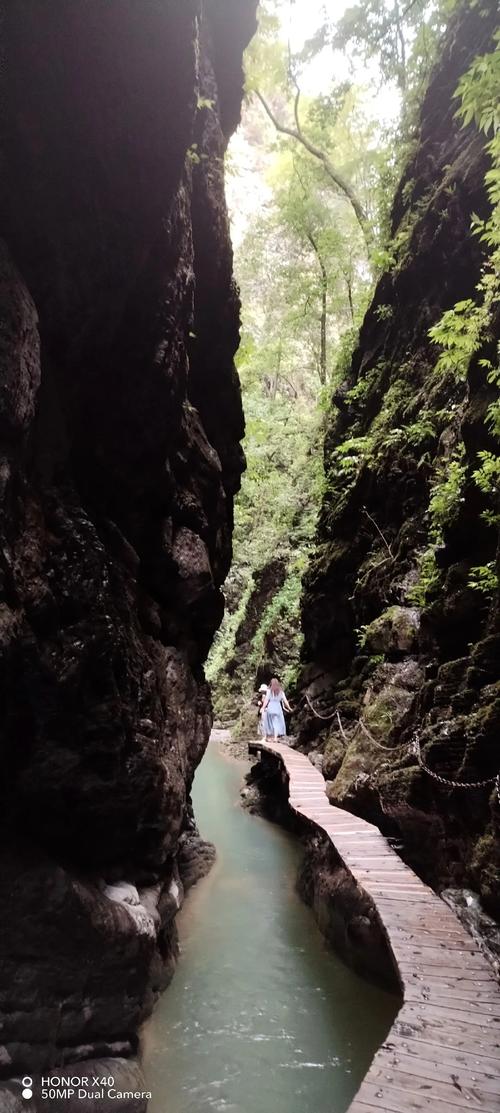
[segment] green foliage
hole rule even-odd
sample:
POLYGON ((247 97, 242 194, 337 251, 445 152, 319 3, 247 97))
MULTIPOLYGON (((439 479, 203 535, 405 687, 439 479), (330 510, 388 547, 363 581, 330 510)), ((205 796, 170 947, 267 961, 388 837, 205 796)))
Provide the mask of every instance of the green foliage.
POLYGON ((381 304, 376 307, 375 311, 375 315, 379 321, 390 320, 392 319, 394 313, 394 309, 392 305, 381 304))
POLYGON ((206 97, 198 96, 197 101, 197 106, 198 110, 206 109, 211 110, 214 108, 215 102, 214 100, 206 97))
POLYGON ((485 450, 478 453, 478 458, 481 462, 481 466, 473 473, 473 477, 476 481, 479 487, 484 493, 496 496, 500 496, 500 456, 494 454, 485 450))
POLYGON ((423 607, 427 604, 429 598, 439 587, 441 580, 440 572, 436 558, 437 544, 431 544, 419 555, 417 564, 418 572, 418 578, 416 584, 412 587, 408 593, 408 600, 416 606, 423 607))
MULTIPOLYGON (((456 93, 461 102, 456 114, 462 121, 463 127, 473 123, 486 136, 492 136, 486 147, 491 159, 491 168, 487 171, 485 180, 492 209, 489 219, 481 220, 475 216, 472 222, 472 231, 480 237, 488 253, 477 288, 475 298, 456 303, 430 331, 429 335, 442 349, 436 365, 437 372, 451 373, 457 380, 464 380, 467 376, 471 359, 478 353, 483 343, 489 338, 491 324, 500 302, 500 30, 495 37, 496 47, 491 53, 478 57, 460 81, 456 93)), ((498 507, 500 480, 500 457, 486 450, 478 453, 479 466, 473 473, 473 478, 482 493, 492 499, 494 505, 484 511, 483 516, 490 525, 499 525, 498 507)), ((487 409, 486 423, 491 433, 500 439, 500 400, 494 400, 487 409)), ((498 387, 500 383, 500 371, 488 360, 482 359, 477 362, 486 370, 488 382, 498 387)), ((481 591, 489 580, 486 572, 481 576, 476 568, 475 585, 481 591)))
POLYGON ((320 49, 330 40, 334 48, 358 57, 365 63, 375 62, 383 81, 397 87, 404 92, 416 95, 420 92, 432 65, 435 45, 443 28, 443 23, 453 6, 452 2, 439 3, 422 0, 407 4, 383 0, 365 0, 346 9, 336 24, 326 23, 309 44, 310 52, 320 49))
POLYGON ((443 349, 436 364, 436 370, 440 373, 450 372, 457 381, 465 381, 471 358, 478 348, 486 325, 489 319, 488 310, 484 305, 478 306, 471 298, 456 303, 452 309, 445 312, 438 323, 429 330, 429 335, 432 341, 443 349))
POLYGON ((473 473, 473 478, 481 491, 493 504, 483 512, 483 517, 488 524, 497 527, 500 523, 500 515, 499 511, 500 499, 500 455, 485 450, 478 452, 478 458, 480 465, 473 473))
MULTIPOLYGON (((485 222, 474 215, 471 228, 489 250, 474 298, 456 303, 429 332, 430 338, 443 349, 436 366, 438 371, 450 372, 458 379, 466 379, 471 357, 477 353, 484 341, 488 339, 491 322, 500 302, 500 110, 500 30, 495 37, 496 48, 491 52, 476 59, 461 79, 455 95, 462 101, 456 113, 465 127, 473 122, 485 136, 492 136, 486 147, 491 160, 491 167, 484 176, 492 209, 491 216, 485 222)), ((497 428, 498 409, 495 405, 490 414, 490 422, 497 428)), ((491 368, 490 381, 499 384, 498 373, 491 368)))
POLYGON ((362 650, 366 644, 367 632, 369 628, 369 624, 364 624, 355 630, 358 647, 362 650))
POLYGON ((348 475, 359 470, 360 465, 369 458, 373 447, 373 440, 368 436, 360 436, 346 439, 335 449, 333 456, 333 467, 336 473, 340 473, 348 475))
MULTIPOLYGON (((498 133, 498 62, 489 55, 476 62, 459 86, 462 120, 480 128, 487 137, 491 164, 486 180, 493 213, 488 221, 472 221, 488 257, 475 295, 448 310, 429 332, 438 350, 435 377, 430 381, 429 368, 379 363, 350 385, 351 356, 373 281, 362 233, 346 197, 327 180, 324 165, 288 134, 279 134, 255 97, 249 96, 244 125, 247 150, 262 166, 260 204, 236 249, 236 269, 244 308, 242 342, 238 358, 247 422, 245 449, 249 464, 235 512, 234 561, 227 588, 230 604, 210 659, 208 673, 227 710, 251 691, 257 666, 275 654, 287 685, 294 678, 300 651, 299 613, 302 575, 313 543, 317 507, 324 495, 323 515, 331 530, 363 468, 385 474, 393 459, 397 467, 402 457, 429 488, 428 541, 417 557, 417 582, 408 594, 411 602, 424 607, 442 583, 436 556, 461 508, 467 475, 463 445, 457 442, 461 398, 471 359, 490 336, 493 313, 498 311, 500 156, 498 133), (257 573, 276 556, 286 564, 285 583, 260 605, 245 661, 238 658, 236 681, 224 676, 225 663, 236 660, 235 634, 248 608, 257 573), (339 429, 348 413, 346 438, 328 450, 324 475, 320 445, 333 388, 341 410, 339 429), (438 440, 445 429, 452 430, 455 448, 442 455, 432 480, 428 476, 438 440), (442 394, 453 397, 443 405, 442 394)), ((370 263, 385 269, 403 267, 412 248, 415 225, 435 199, 435 188, 419 195, 417 182, 408 180, 401 193, 403 217, 390 243, 384 234, 395 175, 413 137, 410 112, 432 63, 448 0, 421 0, 408 7, 366 0, 349 9, 335 25, 327 14, 300 56, 289 52, 273 0, 263 0, 260 36, 252 43, 247 64, 247 92, 262 91, 277 119, 294 129, 294 101, 307 61, 343 43, 362 59, 375 59, 379 77, 406 90, 405 140, 380 126, 366 111, 366 92, 349 81, 335 81, 318 95, 300 95, 300 124, 311 143, 324 152, 355 190, 375 235, 370 263)), ((493 525, 499 482, 499 456, 482 451, 471 477, 489 502, 484 517, 493 525)), ((493 567, 486 565, 471 570, 471 585, 486 595, 493 581, 493 567)), ((500 437, 500 402, 492 401, 487 414, 488 431, 500 437)), ((393 305, 379 304, 375 315, 392 330, 393 305)), ((373 560, 379 563, 381 542, 385 542, 384 560, 394 559, 382 533, 374 545, 373 560)), ((500 386, 500 371, 482 361, 490 384, 500 386)))
POLYGON ((305 553, 301 553, 297 559, 291 559, 288 574, 284 584, 264 611, 253 641, 251 654, 248 662, 254 672, 260 660, 265 656, 266 635, 272 635, 274 640, 281 632, 288 643, 288 662, 283 671, 281 679, 286 688, 292 682, 297 670, 301 640, 299 615, 302 584, 302 578, 307 562, 305 553))
MULTIPOLYGON (((367 431, 349 436, 331 452, 327 465, 326 488, 332 495, 340 498, 339 506, 362 468, 367 466, 374 469, 384 468, 388 456, 405 445, 416 453, 424 445, 437 439, 440 427, 447 423, 449 414, 442 415, 440 420, 438 414, 425 406, 418 410, 418 417, 412 420, 414 401, 414 373, 411 365, 402 365, 397 370, 398 375, 389 386, 382 386, 383 378, 395 373, 390 367, 386 367, 382 361, 366 372, 346 395, 346 402, 355 407, 364 406, 372 392, 378 393, 381 404, 367 431)), ((453 465, 450 485, 455 477, 455 469, 453 465)))
POLYGON ((488 597, 496 597, 500 586, 496 567, 493 560, 485 565, 475 566, 471 568, 468 582, 470 587, 488 597))
POLYGON ((207 680, 212 684, 216 683, 227 661, 231 655, 234 647, 234 640, 237 629, 244 617, 249 598, 254 584, 253 577, 249 575, 245 587, 241 595, 236 609, 232 612, 227 609, 224 618, 224 622, 215 637, 211 652, 206 667, 207 680))
MULTIPOLYGON (((244 122, 248 150, 265 156, 262 191, 266 201, 237 245, 235 264, 243 302, 242 340, 237 361, 243 390, 246 418, 245 449, 248 465, 235 511, 234 560, 226 591, 231 602, 207 666, 215 695, 224 688, 224 709, 252 687, 255 669, 274 647, 287 683, 296 671, 300 646, 299 604, 302 573, 306 565, 324 485, 321 445, 325 410, 329 408, 332 386, 341 381, 350 364, 352 348, 370 293, 371 280, 361 230, 349 206, 326 178, 322 167, 291 138, 277 135, 256 100, 248 101, 244 122), (287 573, 283 586, 262 607, 245 661, 238 662, 236 679, 224 678, 224 664, 235 657, 235 634, 248 606, 257 573, 276 556, 284 561, 287 573)), ((316 97, 301 97, 301 123, 312 141, 335 155, 335 163, 354 185, 370 215, 377 215, 379 169, 384 163, 377 126, 366 118, 357 90, 348 83, 338 83, 316 97)), ((291 122, 291 68, 300 67, 300 59, 290 59, 287 44, 280 39, 280 25, 269 3, 262 5, 260 34, 251 46, 247 60, 247 92, 258 89, 267 96, 278 114, 291 122)), ((357 466, 347 445, 340 461, 347 474, 357 466)))
MULTIPOLYGON (((457 382, 464 382, 468 375, 471 359, 478 355, 482 346, 490 337, 491 323, 500 303, 500 214, 500 35, 499 31, 495 39, 496 47, 492 52, 476 59, 458 84, 457 95, 461 101, 457 114, 465 127, 473 123, 487 136, 493 135, 487 147, 493 165, 486 175, 486 185, 492 209, 490 218, 485 222, 473 217, 472 232, 479 236, 488 252, 475 297, 458 302, 429 330, 430 339, 441 349, 436 365, 436 374, 450 377, 457 382)), ((439 572, 436 562, 436 549, 443 544, 444 532, 456 518, 462 500, 465 479, 464 448, 460 444, 451 460, 441 465, 441 472, 431 488, 429 506, 431 544, 419 558, 419 581, 412 593, 413 601, 423 606, 439 583, 439 572)), ((482 514, 489 525, 499 526, 498 504, 500 493, 500 456, 488 450, 478 452, 478 467, 472 472, 472 478, 482 492, 492 503, 482 514)), ((498 579, 495 564, 491 562, 471 568, 469 585, 487 597, 498 590, 498 579)), ((486 425, 492 434, 500 438, 500 402, 496 400, 487 408, 486 425)), ((500 386, 500 373, 488 360, 478 359, 478 365, 486 370, 488 383, 500 386)))
POLYGON ((463 501, 463 490, 466 474, 466 467, 464 461, 465 450, 462 444, 456 450, 453 459, 441 462, 441 473, 431 488, 429 506, 429 515, 431 523, 430 536, 435 543, 441 543, 444 529, 451 525, 458 515, 460 505, 463 501))
POLYGON ((429 534, 429 545, 419 554, 417 562, 417 581, 408 593, 408 598, 411 603, 423 608, 440 585, 441 577, 436 558, 437 550, 444 545, 444 531, 456 520, 463 498, 463 491, 466 475, 464 460, 465 453, 464 446, 460 445, 456 448, 454 456, 449 460, 441 462, 439 472, 430 491, 428 514, 430 523, 429 534))
POLYGON ((499 99, 500 79, 500 29, 494 37, 498 48, 490 53, 477 57, 459 82, 456 93, 461 101, 457 114, 465 127, 472 122, 486 135, 500 131, 500 103, 499 99))
POLYGON ((377 365, 359 378, 355 386, 351 388, 347 394, 346 399, 350 404, 356 404, 362 402, 374 387, 379 375, 379 366, 377 365))
POLYGON ((416 447, 427 441, 436 437, 437 433, 437 429, 436 425, 437 421, 436 414, 429 410, 423 410, 417 420, 408 425, 405 429, 405 438, 410 445, 416 447))
MULTIPOLYGON (((500 397, 489 405, 486 418, 486 422, 491 432, 496 438, 500 440, 500 397)), ((483 360, 478 362, 488 371, 487 378, 489 383, 500 388, 500 368, 493 368, 488 360, 483 360)), ((500 363, 500 347, 498 353, 500 363)))

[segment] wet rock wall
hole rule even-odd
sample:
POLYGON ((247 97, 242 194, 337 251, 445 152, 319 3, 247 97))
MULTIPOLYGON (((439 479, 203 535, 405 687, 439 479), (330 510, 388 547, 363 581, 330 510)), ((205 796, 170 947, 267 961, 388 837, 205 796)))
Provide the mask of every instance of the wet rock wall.
POLYGON ((174 917, 183 893, 176 862, 179 839, 190 835, 190 782, 208 739, 212 708, 202 666, 224 609, 221 589, 231 558, 232 501, 242 472, 243 415, 233 358, 238 342, 239 312, 224 196, 223 163, 226 142, 240 115, 243 51, 256 26, 254 0, 145 0, 91 0, 41 4, 36 0, 11 0, 2 13, 2 75, 0 315, 0 730, 2 851, 0 861, 0 1067, 4 1076, 97 1055, 134 1053, 139 1026, 170 975, 176 947, 174 917))
POLYGON ((435 372, 438 353, 427 332, 457 301, 473 298, 484 260, 482 242, 470 232, 473 213, 485 219, 490 211, 484 183, 488 164, 483 138, 473 126, 461 128, 456 116, 456 85, 476 55, 491 51, 497 14, 494 4, 464 5, 454 16, 422 107, 413 153, 398 189, 392 215, 394 262, 378 283, 351 364, 333 398, 325 445, 326 491, 321 512, 315 553, 305 580, 302 617, 305 638, 301 686, 330 721, 317 719, 305 705, 298 723, 301 743, 320 752, 331 799, 380 824, 412 866, 434 886, 470 884, 493 913, 500 913, 500 809, 492 782, 478 790, 448 789, 422 771, 408 746, 417 733, 424 762, 437 774, 453 780, 473 782, 492 779, 499 769, 498 734, 500 723, 500 638, 498 590, 482 591, 473 586, 477 566, 498 568, 498 528, 492 507, 474 479, 483 452, 499 452, 485 416, 497 393, 480 359, 497 360, 498 320, 471 362, 465 382, 435 372))

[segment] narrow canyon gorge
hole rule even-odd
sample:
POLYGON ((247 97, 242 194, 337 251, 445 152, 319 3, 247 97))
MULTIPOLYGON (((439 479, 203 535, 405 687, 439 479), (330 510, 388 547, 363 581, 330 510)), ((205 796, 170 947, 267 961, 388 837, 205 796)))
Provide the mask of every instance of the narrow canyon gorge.
MULTIPOLYGON (((25 1104, 18 1079, 53 1073, 113 1076, 119 1091, 147 1093, 140 1046, 145 1023, 173 977, 179 951, 176 918, 188 889, 211 869, 217 850, 199 832, 190 792, 216 717, 247 743, 258 731, 252 689, 290 668, 293 743, 325 777, 328 801, 377 826, 419 878, 460 905, 470 888, 492 930, 500 915, 500 676, 499 539, 497 429, 500 297, 481 288, 491 313, 462 369, 437 369, 440 321, 458 302, 472 318, 478 286, 495 269, 470 221, 490 221, 488 135, 457 114, 457 88, 474 62, 498 47, 498 13, 493 0, 455 5, 431 71, 390 207, 389 250, 353 268, 360 285, 376 274, 356 342, 321 389, 319 434, 303 451, 325 464, 320 486, 293 506, 289 552, 270 542, 250 572, 238 553, 230 580, 234 534, 248 561, 274 491, 260 459, 258 523, 235 528, 235 503, 245 470, 245 415, 235 359, 240 342, 241 292, 235 276, 225 184, 226 149, 240 122, 244 95, 243 56, 257 29, 257 0, 7 0, 1 15, 0 348, 0 731, 1 783, 0 918, 0 1113, 79 1112, 79 1101, 25 1104), (212 693, 204 669, 213 652, 220 653, 212 693), (306 536, 300 529, 315 497, 319 516, 306 536), (278 610, 292 580, 297 612, 278 610), (232 622, 226 641, 216 631, 232 622)), ((371 921, 357 968, 397 992, 385 932, 361 890, 354 913, 371 921)), ((300 892, 311 906, 327 873, 343 916, 330 857, 310 841, 300 872, 300 892)), ((99 1113, 145 1113, 147 1100, 133 1097, 98 1104, 99 1113)), ((268 405, 271 387, 268 351, 255 377, 268 405)), ((289 40, 283 66, 298 89, 289 40)), ((212 756, 211 776, 235 781, 212 756)), ((393 1006, 384 1001, 377 1039, 393 1006)), ((279 812, 281 785, 268 813, 283 819, 279 812)), ((287 383, 280 405, 300 391, 287 383)), ((301 947, 309 930, 298 916, 301 947)), ((272 208, 265 192, 255 207, 272 208)), ((285 374, 280 333, 278 367, 285 374)))

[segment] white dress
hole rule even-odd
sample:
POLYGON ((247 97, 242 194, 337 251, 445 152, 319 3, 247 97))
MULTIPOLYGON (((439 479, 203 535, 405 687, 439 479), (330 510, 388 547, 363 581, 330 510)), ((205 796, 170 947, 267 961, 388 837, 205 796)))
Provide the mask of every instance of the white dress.
POLYGON ((281 690, 275 694, 268 690, 269 699, 264 717, 265 734, 277 737, 286 735, 286 726, 283 711, 283 701, 286 701, 285 693, 281 690))

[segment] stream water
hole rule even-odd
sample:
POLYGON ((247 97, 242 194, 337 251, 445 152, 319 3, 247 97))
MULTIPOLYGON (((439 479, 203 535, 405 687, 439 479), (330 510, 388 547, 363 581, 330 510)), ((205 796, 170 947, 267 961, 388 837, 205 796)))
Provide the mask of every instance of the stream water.
POLYGON ((178 919, 182 952, 174 980, 158 1004, 145 1038, 145 1067, 148 1087, 153 1093, 148 1113, 342 1113, 346 1110, 376 1050, 385 1037, 395 1014, 395 999, 361 980, 327 949, 312 916, 293 890, 301 846, 281 828, 243 810, 238 799, 243 765, 223 755, 216 742, 211 742, 196 775, 193 793, 195 812, 202 835, 216 843, 218 858, 212 873, 191 892, 178 919))

